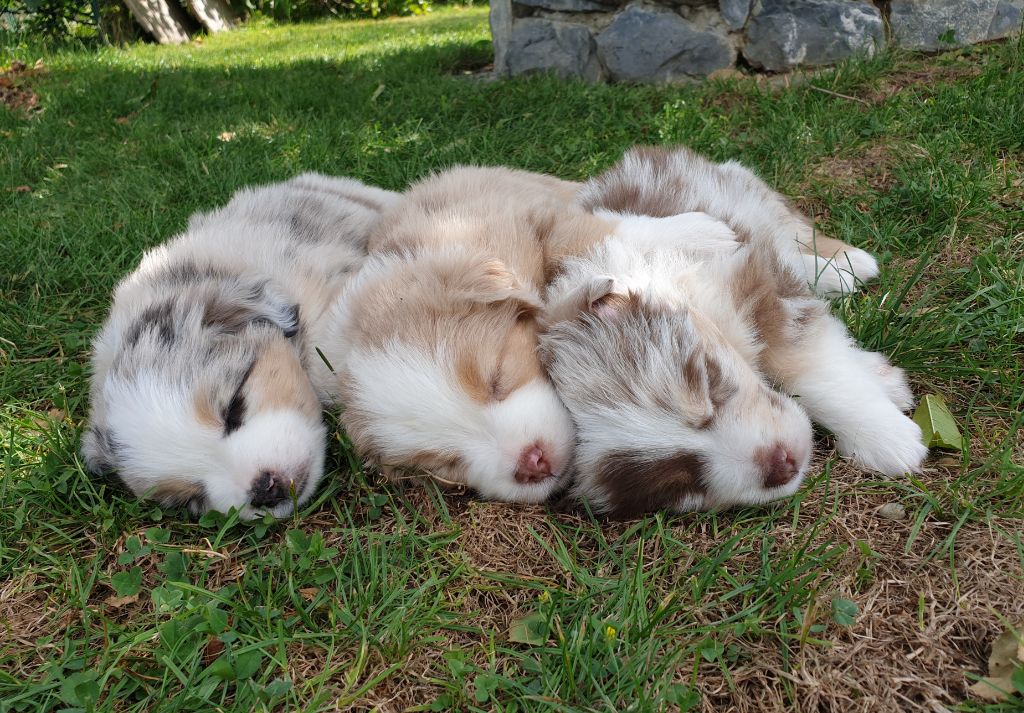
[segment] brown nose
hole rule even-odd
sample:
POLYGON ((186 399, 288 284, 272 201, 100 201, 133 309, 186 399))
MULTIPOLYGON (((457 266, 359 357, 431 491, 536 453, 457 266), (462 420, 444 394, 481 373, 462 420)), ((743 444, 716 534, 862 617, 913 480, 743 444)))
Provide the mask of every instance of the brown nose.
POLYGON ((293 481, 274 471, 262 471, 252 484, 250 502, 254 507, 264 507, 273 506, 287 500, 290 496, 290 492, 293 481))
POLYGON ((780 442, 771 447, 762 449, 755 458, 763 470, 763 479, 764 487, 771 488, 783 486, 792 480, 797 474, 799 470, 796 459, 791 452, 784 447, 780 442))
POLYGON ((541 447, 536 444, 525 449, 519 459, 515 476, 517 482, 525 484, 541 482, 553 475, 551 467, 541 447))

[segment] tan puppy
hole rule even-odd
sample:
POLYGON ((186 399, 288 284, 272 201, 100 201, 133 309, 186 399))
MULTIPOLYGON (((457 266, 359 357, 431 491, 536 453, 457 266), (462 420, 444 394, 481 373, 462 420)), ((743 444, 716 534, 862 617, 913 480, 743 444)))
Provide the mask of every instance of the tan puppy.
POLYGON ((342 421, 359 453, 388 473, 425 472, 449 482, 473 486, 483 497, 524 502, 541 502, 558 486, 572 452, 573 434, 570 420, 537 357, 537 321, 545 275, 544 245, 551 234, 580 229, 576 221, 604 235, 604 222, 578 209, 568 212, 577 185, 548 177, 500 168, 457 168, 416 183, 384 217, 370 239, 371 257, 338 305, 318 343, 337 372, 334 395, 344 405, 342 421))

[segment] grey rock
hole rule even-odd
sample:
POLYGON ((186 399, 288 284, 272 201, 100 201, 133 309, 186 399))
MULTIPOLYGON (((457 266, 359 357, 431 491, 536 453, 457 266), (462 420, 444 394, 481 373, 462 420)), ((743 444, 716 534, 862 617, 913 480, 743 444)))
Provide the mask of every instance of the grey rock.
POLYGON ((595 37, 614 21, 615 11, 578 13, 555 11, 544 11, 540 16, 548 20, 580 25, 587 27, 595 37))
POLYGON ((799 65, 812 66, 831 64, 859 53, 869 56, 884 45, 885 39, 882 17, 878 9, 869 3, 852 0, 763 0, 748 21, 743 55, 752 65, 773 71, 784 71, 799 65))
POLYGON ((616 17, 609 27, 597 37, 598 55, 613 79, 623 81, 648 82, 673 81, 692 76, 704 76, 717 69, 734 66, 735 51, 725 36, 712 31, 702 30, 671 11, 631 6, 616 17))
POLYGON ((494 73, 498 76, 507 76, 509 72, 507 64, 507 48, 512 29, 512 17, 511 0, 490 0, 489 20, 492 34, 492 40, 494 51, 494 73))
POLYGON ((905 520, 907 514, 904 506, 900 503, 892 502, 881 506, 876 510, 876 514, 882 518, 897 521, 905 520))
POLYGON ((974 43, 1007 36, 1020 30, 1024 0, 891 0, 890 24, 896 43, 905 48, 929 50, 974 43))
POLYGON ((737 30, 742 29, 746 22, 750 11, 751 0, 719 0, 719 10, 723 18, 730 30, 737 30))
POLYGON ((515 0, 517 5, 532 7, 553 11, 588 12, 612 11, 615 8, 590 0, 515 0))
POLYGON ((1024 22, 1024 0, 1002 0, 997 6, 992 22, 989 28, 989 39, 997 39, 1020 33, 1024 22))
POLYGON ((551 72, 563 78, 576 77, 593 82, 601 78, 601 69, 597 58, 594 40, 589 30, 585 27, 568 23, 551 21, 539 18, 525 18, 516 21, 513 25, 505 55, 508 74, 515 75, 543 72, 551 72))

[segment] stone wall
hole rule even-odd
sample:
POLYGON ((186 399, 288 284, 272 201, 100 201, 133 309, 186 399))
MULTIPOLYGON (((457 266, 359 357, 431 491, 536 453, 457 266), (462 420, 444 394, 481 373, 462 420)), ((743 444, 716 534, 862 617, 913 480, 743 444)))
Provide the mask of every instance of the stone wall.
POLYGON ((697 78, 742 65, 765 71, 787 71, 799 66, 812 67, 831 64, 856 54, 870 55, 891 43, 905 48, 932 50, 1005 37, 1019 32, 1024 18, 1024 0, 755 0, 491 0, 490 18, 495 51, 495 72, 502 77, 545 71, 589 81, 668 82, 697 78))

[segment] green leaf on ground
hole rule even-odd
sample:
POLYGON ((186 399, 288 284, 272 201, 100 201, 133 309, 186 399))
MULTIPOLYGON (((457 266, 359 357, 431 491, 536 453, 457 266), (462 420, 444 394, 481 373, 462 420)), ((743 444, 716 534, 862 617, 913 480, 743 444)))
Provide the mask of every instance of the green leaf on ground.
POLYGON ((546 616, 539 612, 534 612, 511 623, 509 630, 509 641, 519 643, 537 646, 543 644, 548 640, 550 628, 546 616))
POLYGON ((101 692, 100 686, 96 679, 98 675, 96 671, 88 670, 74 673, 67 677, 62 683, 60 689, 60 696, 62 700, 70 705, 77 706, 90 710, 99 697, 101 692))
POLYGON ((832 612, 833 620, 841 626, 847 627, 853 625, 859 610, 857 603, 851 600, 842 598, 836 598, 832 600, 832 612))
POLYGON ((262 652, 258 649, 254 649, 237 655, 234 666, 235 676, 238 680, 252 678, 260 668, 263 658, 262 652))
POLYGON ((913 419, 922 429, 924 443, 930 448, 934 447, 953 450, 962 450, 962 437, 955 420, 941 397, 933 394, 927 394, 922 400, 914 414, 913 419))
POLYGON ((118 572, 113 575, 111 582, 116 592, 118 597, 128 597, 137 594, 141 588, 142 580, 142 571, 140 567, 136 566, 125 572, 118 572))
POLYGON ((228 654, 223 654, 211 663, 208 669, 208 673, 223 681, 229 681, 235 678, 235 671, 228 654))
POLYGON ((719 659, 724 652, 724 646, 721 642, 708 638, 700 645, 700 652, 703 658, 709 662, 713 662, 719 659))

